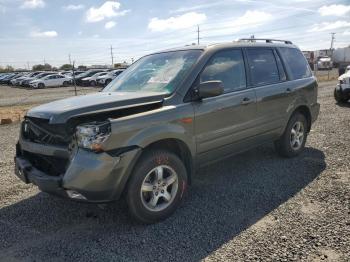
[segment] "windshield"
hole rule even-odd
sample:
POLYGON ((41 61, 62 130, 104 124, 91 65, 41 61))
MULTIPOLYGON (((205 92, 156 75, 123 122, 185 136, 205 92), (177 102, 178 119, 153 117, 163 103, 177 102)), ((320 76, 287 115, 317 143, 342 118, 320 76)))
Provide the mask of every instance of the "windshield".
POLYGON ((172 93, 183 78, 187 73, 191 66, 196 62, 202 51, 200 50, 189 50, 187 51, 178 51, 155 54, 143 57, 131 66, 111 82, 103 91, 111 92, 120 91, 126 92, 145 91, 168 93, 172 93))

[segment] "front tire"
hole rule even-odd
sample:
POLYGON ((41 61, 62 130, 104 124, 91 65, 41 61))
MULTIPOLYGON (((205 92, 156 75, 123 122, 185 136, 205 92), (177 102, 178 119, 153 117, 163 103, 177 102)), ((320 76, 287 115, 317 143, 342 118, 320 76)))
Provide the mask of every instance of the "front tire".
POLYGON ((127 202, 131 216, 139 222, 147 224, 155 223, 164 220, 174 213, 182 201, 187 185, 187 171, 182 161, 174 154, 170 152, 162 150, 152 150, 145 153, 137 163, 127 189, 127 202))
POLYGON ((43 83, 39 83, 38 86, 39 89, 41 89, 45 88, 45 85, 43 83))
POLYGON ((90 81, 90 86, 95 87, 96 85, 96 81, 90 81))
POLYGON ((300 154, 304 149, 307 137, 307 123, 306 119, 304 115, 300 113, 295 113, 291 117, 283 134, 279 139, 280 140, 275 141, 275 146, 276 150, 281 156, 291 158, 289 157, 294 157, 300 154))

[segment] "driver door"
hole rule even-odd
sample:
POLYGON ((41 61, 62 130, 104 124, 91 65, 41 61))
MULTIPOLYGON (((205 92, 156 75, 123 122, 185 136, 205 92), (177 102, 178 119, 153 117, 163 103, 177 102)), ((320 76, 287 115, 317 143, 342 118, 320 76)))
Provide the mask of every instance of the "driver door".
POLYGON ((214 80, 219 80, 223 82, 224 88, 224 94, 214 97, 206 98, 199 102, 194 102, 196 141, 199 165, 204 165, 217 159, 231 154, 235 151, 240 150, 247 147, 249 142, 253 143, 251 138, 256 135, 256 130, 254 125, 256 117, 256 96, 254 90, 247 88, 245 66, 242 49, 233 49, 218 52, 214 54, 198 77, 197 84, 207 81, 214 80))

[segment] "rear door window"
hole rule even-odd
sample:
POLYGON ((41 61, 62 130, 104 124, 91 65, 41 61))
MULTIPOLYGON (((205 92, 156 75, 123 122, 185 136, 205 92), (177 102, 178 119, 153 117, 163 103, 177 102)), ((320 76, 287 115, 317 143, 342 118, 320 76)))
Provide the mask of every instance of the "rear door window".
POLYGON ((290 72, 290 76, 291 80, 300 79, 305 78, 313 76, 312 75, 311 71, 308 65, 307 61, 301 51, 295 48, 289 48, 281 47, 279 49, 283 59, 285 60, 285 64, 288 66, 290 72))
POLYGON ((281 81, 280 75, 274 54, 273 49, 260 48, 258 49, 247 49, 247 56, 248 60, 251 79, 253 86, 271 84, 281 81))

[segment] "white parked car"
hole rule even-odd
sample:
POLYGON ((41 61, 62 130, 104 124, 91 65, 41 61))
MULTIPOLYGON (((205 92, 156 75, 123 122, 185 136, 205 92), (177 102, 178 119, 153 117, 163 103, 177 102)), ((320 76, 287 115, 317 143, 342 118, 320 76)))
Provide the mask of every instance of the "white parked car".
POLYGON ((101 76, 103 76, 109 73, 110 72, 103 71, 105 72, 100 72, 93 75, 89 77, 83 78, 82 81, 83 86, 96 86, 97 84, 97 78, 101 76))
POLYGON ((126 69, 118 69, 116 70, 111 71, 104 75, 97 77, 97 84, 100 86, 106 86, 121 73, 126 69))
POLYGON ((347 102, 350 98, 350 66, 348 66, 347 65, 346 72, 338 78, 338 84, 335 89, 334 92, 334 96, 337 102, 342 103, 347 102))
POLYGON ((63 75, 59 74, 51 74, 39 79, 34 80, 29 83, 30 87, 34 88, 38 88, 53 87, 66 86, 70 85, 72 80, 71 77, 67 77, 63 75))

